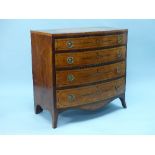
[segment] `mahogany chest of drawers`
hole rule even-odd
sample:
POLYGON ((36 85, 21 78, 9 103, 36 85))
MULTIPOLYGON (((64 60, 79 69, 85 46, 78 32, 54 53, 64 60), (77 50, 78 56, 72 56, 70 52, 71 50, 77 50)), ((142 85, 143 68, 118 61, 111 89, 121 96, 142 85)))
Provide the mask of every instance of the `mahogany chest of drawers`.
POLYGON ((31 31, 32 59, 33 87, 34 85, 34 106, 36 115, 44 109, 48 110, 52 116, 52 127, 56 129, 58 114, 62 111, 71 108, 77 108, 89 110, 94 110, 104 106, 116 98, 120 99, 123 107, 126 108, 125 97, 126 71, 127 42, 127 37, 128 29, 116 29, 104 27, 98 27, 94 28, 67 29, 55 30, 31 31))

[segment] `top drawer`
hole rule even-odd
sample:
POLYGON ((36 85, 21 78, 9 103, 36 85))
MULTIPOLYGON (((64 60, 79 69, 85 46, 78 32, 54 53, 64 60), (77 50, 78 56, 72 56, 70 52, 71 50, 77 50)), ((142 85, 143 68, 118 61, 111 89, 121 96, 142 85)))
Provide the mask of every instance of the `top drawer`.
POLYGON ((86 49, 102 47, 112 46, 126 44, 127 40, 126 37, 126 33, 121 34, 110 35, 102 36, 91 36, 87 37, 71 38, 55 39, 55 49, 56 51, 67 50, 84 49, 86 49))

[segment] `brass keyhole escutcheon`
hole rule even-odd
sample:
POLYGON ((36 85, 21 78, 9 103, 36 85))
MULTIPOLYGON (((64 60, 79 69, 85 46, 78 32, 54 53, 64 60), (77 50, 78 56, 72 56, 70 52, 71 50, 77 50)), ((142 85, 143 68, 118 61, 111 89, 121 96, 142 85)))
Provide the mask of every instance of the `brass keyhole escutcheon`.
POLYGON ((67 43, 66 43, 68 48, 72 48, 73 46, 73 42, 71 41, 67 41, 67 43))
POLYGON ((121 67, 119 66, 117 66, 116 70, 118 75, 119 74, 121 73, 121 67))
POLYGON ((70 94, 69 96, 68 94, 68 101, 71 102, 75 101, 75 95, 74 94, 70 94))
POLYGON ((122 54, 120 50, 119 50, 117 54, 117 57, 120 58, 122 57, 122 54))
POLYGON ((100 40, 98 38, 96 41, 96 44, 100 44, 100 40))
POLYGON ((67 76, 67 80, 71 82, 72 81, 75 79, 74 75, 70 74, 67 76))
POLYGON ((73 64, 74 60, 73 57, 67 57, 67 63, 69 64, 73 64))
POLYGON ((120 45, 123 41, 123 36, 122 35, 118 35, 118 42, 120 45))

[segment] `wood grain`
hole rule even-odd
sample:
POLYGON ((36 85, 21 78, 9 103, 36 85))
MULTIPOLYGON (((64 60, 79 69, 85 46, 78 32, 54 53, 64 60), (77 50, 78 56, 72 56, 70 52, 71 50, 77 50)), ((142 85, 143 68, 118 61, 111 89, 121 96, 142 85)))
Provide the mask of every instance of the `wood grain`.
POLYGON ((53 92, 52 87, 52 67, 51 61, 52 63, 52 57, 51 50, 52 52, 51 45, 51 37, 39 34, 33 33, 31 33, 31 37, 32 53, 32 69, 33 77, 34 95, 34 101, 35 105, 40 105, 40 106, 45 108, 46 109, 50 109, 53 96, 52 97, 53 92))
POLYGON ((55 90, 54 85, 54 77, 53 79, 54 70, 52 66, 54 66, 53 63, 53 57, 54 59, 52 48, 52 37, 48 35, 40 33, 31 32, 31 36, 32 56, 32 67, 33 79, 34 99, 34 106, 36 114, 41 112, 43 108, 44 109, 49 110, 50 114, 51 113, 53 121, 52 120, 52 124, 53 128, 55 128, 57 124, 57 110, 55 106, 56 105, 54 101, 55 96, 54 95, 55 90))
POLYGON ((96 64, 106 63, 115 61, 124 60, 125 58, 126 46, 121 46, 121 47, 106 49, 102 50, 84 51, 82 53, 80 52, 59 53, 56 53, 55 58, 55 64, 57 69, 65 68, 69 67, 84 66, 96 64), (70 63, 67 61, 70 59, 72 59, 72 62, 70 63))
POLYGON ((62 50, 66 50, 83 49, 95 48, 104 47, 118 45, 126 44, 126 33, 122 33, 124 34, 115 35, 99 36, 82 37, 76 38, 67 38, 59 39, 55 39, 55 50, 61 52, 62 50), (68 46, 68 43, 71 43, 71 46, 68 46))
POLYGON ((120 79, 100 84, 83 87, 75 88, 74 89, 58 90, 56 92, 57 104, 57 108, 62 108, 71 107, 79 105, 83 105, 98 101, 102 100, 106 100, 107 99, 118 95, 123 93, 125 88, 125 80, 124 78, 120 78, 120 79), (74 96, 74 97, 71 101, 69 97, 72 96, 70 95, 74 96))
POLYGON ((79 108, 83 110, 96 110, 102 108, 115 99, 117 97, 115 97, 105 100, 100 101, 88 104, 80 106, 79 108))
POLYGON ((108 35, 110 33, 120 33, 127 32, 127 29, 120 29, 108 27, 101 26, 103 27, 88 27, 74 28, 70 28, 58 29, 54 29, 40 30, 36 31, 38 32, 50 35, 54 35, 54 36, 56 35, 57 37, 61 37, 65 35, 67 37, 69 37, 71 35, 78 35, 76 36, 81 35, 79 36, 88 35, 101 34, 108 35))
POLYGON ((127 54, 126 50, 127 44, 127 38, 128 30, 126 29, 93 28, 88 28, 86 32, 84 29, 74 30, 56 30, 52 31, 48 30, 42 31, 31 31, 32 62, 33 83, 34 95, 34 105, 36 114, 42 112, 43 109, 47 109, 51 113, 52 117, 52 125, 55 129, 57 126, 58 113, 63 110, 66 110, 72 108, 81 108, 85 109, 94 110, 100 108, 106 104, 110 103, 110 101, 116 98, 120 98, 123 107, 126 108, 125 95, 126 69, 126 58, 127 54), (67 57, 73 57, 73 63, 68 64, 67 57), (74 75, 69 77, 74 77, 73 80, 69 80, 68 76, 69 75, 74 75), (121 40, 118 38, 122 38, 121 40))
POLYGON ((119 77, 124 75, 125 73, 125 62, 123 61, 121 62, 120 62, 108 65, 93 67, 86 68, 82 69, 68 70, 60 71, 56 71, 56 86, 57 88, 61 87, 70 86, 74 86, 79 85, 86 84, 94 82, 101 81, 105 80, 119 77), (71 81, 70 82, 68 78, 69 76, 73 76, 74 79, 71 81))

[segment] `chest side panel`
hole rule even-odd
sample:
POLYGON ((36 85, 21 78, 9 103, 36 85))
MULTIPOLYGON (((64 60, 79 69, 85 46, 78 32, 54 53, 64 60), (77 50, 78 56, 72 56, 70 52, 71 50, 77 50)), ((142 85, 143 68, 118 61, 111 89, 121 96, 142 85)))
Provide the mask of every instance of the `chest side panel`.
POLYGON ((31 37, 32 55, 32 69, 33 77, 34 95, 34 103, 40 105, 46 109, 50 109, 51 107, 51 101, 53 101, 53 82, 52 71, 53 73, 52 66, 52 47, 51 45, 52 41, 52 37, 44 34, 31 32, 31 37))

